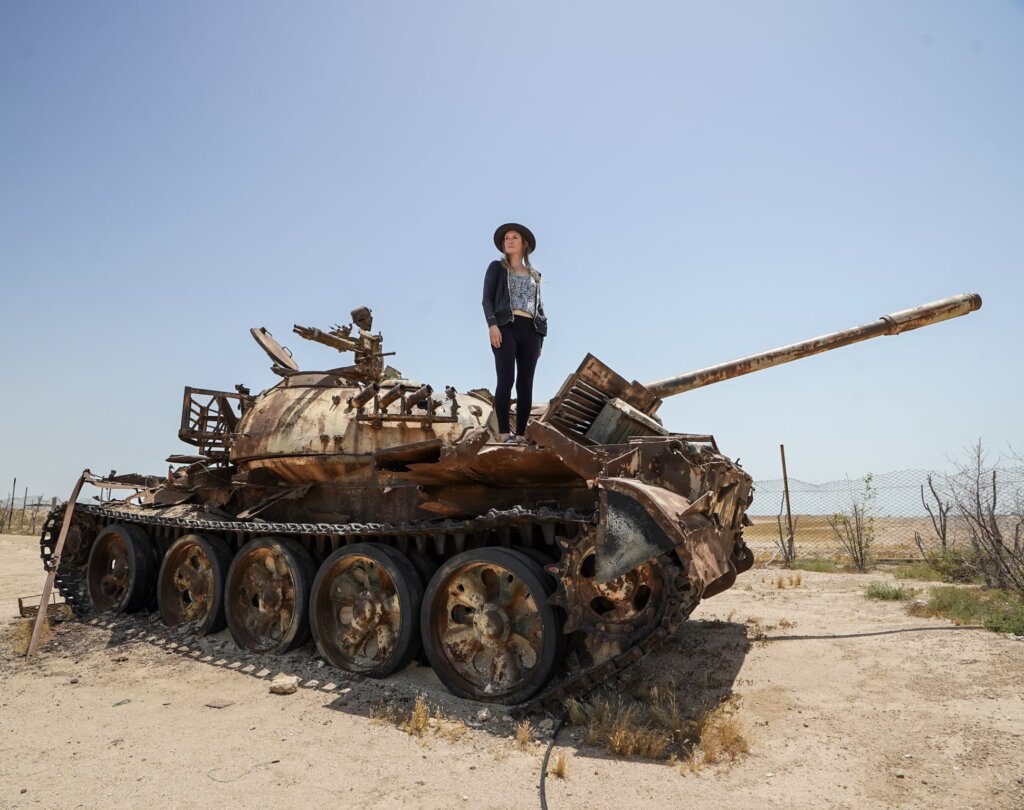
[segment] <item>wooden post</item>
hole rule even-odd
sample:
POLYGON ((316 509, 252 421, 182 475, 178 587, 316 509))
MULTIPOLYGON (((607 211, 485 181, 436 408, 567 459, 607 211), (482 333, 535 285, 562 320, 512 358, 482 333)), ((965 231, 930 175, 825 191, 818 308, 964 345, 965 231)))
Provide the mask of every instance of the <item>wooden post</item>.
POLYGON ((25 519, 25 513, 27 509, 27 493, 28 489, 26 485, 23 498, 23 506, 19 522, 19 532, 23 531, 25 519))
POLYGON ((788 560, 790 564, 795 560, 795 549, 793 525, 792 519, 786 462, 784 445, 780 443, 780 451, 783 474, 784 492, 787 515, 788 533, 788 560))
POLYGON ((31 659, 37 648, 43 624, 46 620, 48 603, 59 564, 62 551, 70 525, 75 505, 85 479, 90 471, 84 470, 77 482, 67 503, 61 528, 51 561, 40 600, 38 613, 26 655, 26 660, 31 659))

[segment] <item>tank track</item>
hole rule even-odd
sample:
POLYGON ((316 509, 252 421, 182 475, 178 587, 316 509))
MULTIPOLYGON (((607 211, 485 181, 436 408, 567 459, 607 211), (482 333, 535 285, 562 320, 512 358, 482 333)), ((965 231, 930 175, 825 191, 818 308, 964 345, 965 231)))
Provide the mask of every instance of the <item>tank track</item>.
MULTIPOLYGON (((573 510, 561 511, 544 508, 533 510, 517 507, 507 510, 492 510, 481 516, 464 520, 429 520, 394 524, 356 523, 349 524, 250 522, 150 515, 94 504, 76 504, 74 513, 112 522, 123 522, 175 531, 226 533, 244 542, 254 536, 280 535, 332 539, 332 548, 340 545, 340 538, 382 539, 399 537, 442 540, 447 535, 497 530, 511 538, 513 531, 539 524, 545 536, 545 543, 554 548, 553 535, 557 525, 575 524, 583 527, 597 523, 597 513, 580 513, 573 510)), ((700 600, 684 576, 676 560, 669 554, 662 557, 667 604, 659 620, 627 649, 591 667, 553 679, 537 696, 516 708, 520 711, 540 710, 592 690, 650 654, 686 620, 700 600)), ((65 556, 56 569, 55 586, 77 615, 86 614, 90 608, 84 570, 77 570, 65 556)), ((47 571, 54 570, 54 554, 65 506, 53 508, 45 521, 40 538, 41 558, 47 571)))
POLYGON ((44 569, 49 572, 55 571, 54 586, 77 617, 86 614, 90 608, 85 578, 82 571, 76 570, 66 559, 62 559, 60 566, 55 566, 54 555, 65 506, 57 506, 52 509, 43 524, 40 539, 40 553, 44 569))

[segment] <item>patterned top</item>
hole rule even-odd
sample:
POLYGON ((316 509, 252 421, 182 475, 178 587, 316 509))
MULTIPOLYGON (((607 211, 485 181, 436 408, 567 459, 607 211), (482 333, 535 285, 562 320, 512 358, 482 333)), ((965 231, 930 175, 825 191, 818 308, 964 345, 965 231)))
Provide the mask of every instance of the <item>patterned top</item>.
POLYGON ((508 275, 511 309, 523 311, 529 313, 532 317, 536 315, 537 285, 532 275, 520 276, 509 270, 508 275))

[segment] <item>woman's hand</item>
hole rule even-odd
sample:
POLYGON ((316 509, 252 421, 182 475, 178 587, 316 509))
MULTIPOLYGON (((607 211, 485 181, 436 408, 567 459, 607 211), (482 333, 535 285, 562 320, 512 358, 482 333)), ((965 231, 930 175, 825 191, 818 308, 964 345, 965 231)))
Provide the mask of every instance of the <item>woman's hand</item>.
POLYGON ((499 327, 495 325, 491 325, 489 328, 489 335, 490 345, 494 348, 500 348, 502 341, 501 333, 499 327))

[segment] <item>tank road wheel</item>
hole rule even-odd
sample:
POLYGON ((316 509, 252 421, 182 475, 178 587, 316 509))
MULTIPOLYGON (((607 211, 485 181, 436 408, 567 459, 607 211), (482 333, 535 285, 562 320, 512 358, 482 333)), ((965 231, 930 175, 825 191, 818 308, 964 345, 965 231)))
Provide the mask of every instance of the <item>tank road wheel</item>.
POLYGON ((373 677, 383 677, 406 666, 420 648, 419 613, 423 595, 422 579, 410 560, 398 551, 389 547, 361 543, 343 547, 331 554, 320 567, 313 584, 310 605, 310 619, 312 634, 318 650, 323 657, 339 668, 373 677))
POLYGON ((257 652, 284 653, 304 643, 308 636, 308 598, 315 571, 315 564, 309 552, 296 542, 284 538, 265 537, 252 540, 245 544, 231 563, 225 587, 225 610, 228 627, 233 638, 243 648, 257 652))
MULTIPOLYGON (((542 573, 549 604, 555 604, 553 600, 558 590, 558 579, 551 571, 555 565, 555 559, 550 555, 540 550, 531 548, 522 548, 509 551, 519 554, 524 555, 538 564, 542 573)), ((556 652, 556 663, 561 662, 566 652, 568 635, 564 625, 564 611, 555 611, 563 630, 559 635, 556 652)))
POLYGON ((558 569, 560 575, 558 591, 552 602, 566 610, 567 616, 565 630, 568 634, 580 630, 582 644, 578 649, 583 666, 590 666, 618 655, 649 634, 659 625, 667 605, 665 578, 667 573, 664 565, 657 557, 606 583, 596 581, 596 553, 593 532, 583 535, 575 544, 563 543, 564 553, 558 569))
POLYGON ((231 553, 226 543, 218 538, 191 533, 176 540, 165 554, 157 580, 157 595, 160 614, 165 624, 172 626, 195 621, 201 634, 206 635, 222 630, 226 623, 224 603, 224 584, 231 561, 231 553))
POLYGON ((156 568, 156 558, 153 543, 140 527, 124 524, 112 524, 103 529, 96 538, 90 551, 87 566, 87 578, 89 597, 93 608, 100 612, 109 610, 119 613, 128 613, 136 611, 145 606, 153 591, 156 568))
POLYGON ((485 548, 461 553, 445 562, 438 570, 427 587, 421 618, 423 644, 433 669, 445 686, 455 695, 476 700, 515 703, 523 702, 536 693, 548 679, 556 663, 561 624, 549 603, 542 571, 538 564, 524 555, 498 548, 485 548))

